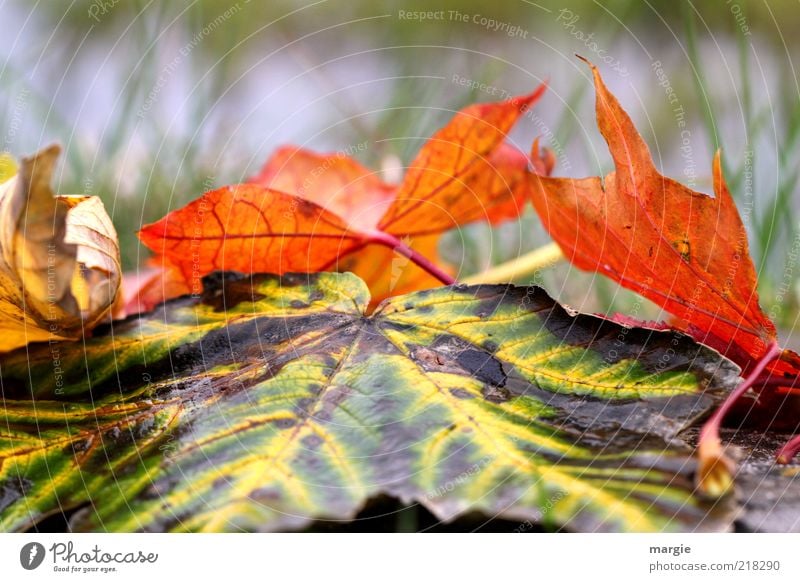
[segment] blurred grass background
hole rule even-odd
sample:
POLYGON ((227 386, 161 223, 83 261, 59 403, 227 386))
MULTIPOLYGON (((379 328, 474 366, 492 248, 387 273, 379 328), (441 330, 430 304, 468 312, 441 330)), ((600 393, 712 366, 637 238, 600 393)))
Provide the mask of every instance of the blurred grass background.
MULTIPOLYGON (((524 93, 546 79, 551 89, 510 138, 524 151, 538 134, 558 155, 557 175, 602 175, 611 169, 610 158, 594 124, 593 95, 587 69, 573 55, 579 53, 596 62, 647 140, 662 172, 709 193, 712 152, 723 147, 725 176, 746 218, 753 256, 759 269, 762 304, 789 331, 796 326, 800 273, 792 250, 800 233, 796 219, 800 114, 800 86, 792 57, 798 53, 799 4, 776 1, 509 1, 489 3, 475 0, 382 2, 329 0, 314 1, 198 0, 193 2, 119 1, 30 2, 5 0, 1 5, 4 33, 0 38, 0 111, 4 141, 0 149, 21 156, 55 140, 66 147, 58 191, 101 195, 119 232, 125 266, 132 270, 147 257, 134 231, 215 186, 237 182, 256 172, 272 149, 293 142, 322 151, 343 150, 365 142, 355 157, 375 168, 395 157, 407 164, 425 139, 464 104, 498 97, 454 82, 454 77, 475 80, 511 94, 524 93), (414 19, 402 15, 416 11, 444 11, 444 18, 414 19), (676 107, 682 108, 686 127, 680 127, 676 107), (482 23, 484 18, 501 23, 498 29, 482 23), (677 100, 671 102, 665 86, 668 82, 677 100)), ((442 252, 467 276, 549 242, 531 210, 519 221, 494 230, 478 223, 447 235, 442 252)), ((642 318, 663 318, 657 308, 599 277, 562 264, 527 280, 544 285, 553 295, 583 311, 624 311, 642 318)))

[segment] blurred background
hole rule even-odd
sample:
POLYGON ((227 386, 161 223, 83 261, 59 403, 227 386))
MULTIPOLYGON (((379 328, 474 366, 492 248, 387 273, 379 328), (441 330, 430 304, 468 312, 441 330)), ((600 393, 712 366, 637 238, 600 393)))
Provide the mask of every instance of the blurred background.
MULTIPOLYGON (((0 150, 23 156, 55 140, 66 148, 57 191, 101 195, 119 232, 125 269, 134 269, 148 256, 134 235, 137 229, 214 187, 238 182, 255 173, 274 148, 290 142, 320 151, 346 151, 374 169, 409 163, 424 140, 465 104, 528 92, 546 79, 551 89, 510 137, 525 152, 536 135, 557 154, 555 174, 574 177, 605 174, 612 168, 610 157, 594 123, 593 93, 587 67, 574 56, 576 52, 595 62, 644 135, 662 172, 700 191, 710 192, 712 152, 723 147, 725 174, 745 220, 760 278, 762 305, 787 333, 796 327, 800 282, 797 179, 800 120, 800 82, 795 66, 800 49, 800 5, 797 1, 719 0, 714 2, 549 0, 371 2, 359 0, 199 0, 186 2, 101 0, 64 2, 0 0, 4 33, 0 37, 0 150)), ((441 250, 465 277, 549 242, 531 208, 521 220, 494 230, 479 223, 446 235, 441 250)), ((579 272, 564 263, 521 280, 542 284, 551 294, 583 311, 621 310, 643 318, 660 318, 658 309, 600 277, 579 272)))

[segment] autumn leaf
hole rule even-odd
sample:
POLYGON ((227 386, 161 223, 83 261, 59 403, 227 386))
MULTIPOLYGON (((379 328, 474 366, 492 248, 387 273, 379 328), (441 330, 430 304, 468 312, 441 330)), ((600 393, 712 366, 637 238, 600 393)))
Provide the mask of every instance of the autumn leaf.
POLYGON ((215 190, 139 231, 141 239, 168 268, 176 269, 187 288, 198 290, 200 278, 216 269, 246 272, 311 272, 348 269, 368 280, 376 301, 386 296, 452 281, 452 275, 438 266, 437 241, 443 231, 478 220, 497 222, 518 216, 529 194, 529 159, 503 141, 521 114, 537 100, 544 90, 543 86, 529 95, 495 103, 472 105, 460 111, 423 146, 399 187, 384 183, 378 175, 342 154, 318 154, 299 148, 281 148, 250 183, 215 190))
POLYGON ((614 96, 607 90, 596 68, 592 67, 597 93, 597 116, 599 129, 608 144, 616 169, 603 179, 596 177, 580 179, 541 177, 534 192, 534 204, 547 229, 574 265, 586 270, 600 272, 660 305, 683 320, 683 327, 693 326, 697 339, 720 348, 725 354, 734 346, 758 359, 776 337, 774 324, 763 314, 758 304, 755 270, 749 254, 746 232, 722 177, 718 154, 714 161, 714 197, 698 193, 660 174, 654 165, 647 146, 614 96))
POLYGON ((0 153, 0 184, 14 177, 18 170, 16 161, 13 157, 6 153, 0 153))
POLYGON ((169 259, 180 270, 194 294, 200 291, 200 277, 217 269, 230 269, 245 272, 273 271, 279 273, 295 270, 314 272, 330 269, 335 263, 339 253, 347 253, 363 245, 363 235, 349 226, 341 217, 310 201, 252 184, 243 184, 222 188, 205 194, 200 198, 140 231, 140 237, 147 246, 169 259))
POLYGON ((191 294, 192 290, 189 286, 189 281, 184 278, 180 270, 164 259, 159 260, 152 256, 145 264, 134 271, 130 271, 123 274, 122 288, 123 296, 123 307, 119 312, 120 318, 150 311, 167 297, 176 297, 191 294))
POLYGON ((544 92, 544 85, 526 97, 516 97, 502 102, 472 105, 457 113, 451 122, 432 136, 411 163, 394 201, 380 220, 379 229, 399 236, 437 233, 461 225, 480 220, 495 222, 518 216, 523 206, 528 185, 527 160, 520 152, 504 143, 505 137, 517 120, 544 92), (509 199, 517 200, 518 205, 509 206, 509 199))
MULTIPOLYGON (((251 182, 314 202, 340 216, 346 217, 349 223, 360 225, 365 230, 373 230, 397 195, 397 186, 383 182, 379 173, 369 170, 350 157, 340 153, 320 154, 299 147, 285 146, 278 149, 251 182)), ((433 287, 441 283, 439 279, 413 264, 408 258, 399 256, 390 248, 374 245, 369 245, 339 258, 336 269, 353 272, 366 281, 373 295, 373 300, 378 301, 393 294, 400 294, 414 290, 433 287)), ((404 237, 403 243, 437 263, 439 234, 425 237, 404 237)))
POLYGON ((59 339, 78 339, 107 317, 117 299, 121 276, 116 232, 99 199, 95 197, 54 195, 50 187, 51 178, 60 149, 52 145, 32 157, 24 159, 17 174, 13 164, 7 161, 2 164, 5 179, 0 187, 0 351, 7 351, 32 342, 59 339))
POLYGON ((724 398, 737 380, 737 367, 682 334, 632 329, 623 348, 616 344, 623 327, 600 318, 568 312, 539 289, 504 285, 444 287, 393 298, 367 316, 367 285, 349 273, 283 276, 216 274, 206 279, 204 293, 167 302, 150 315, 113 322, 104 335, 80 344, 56 344, 10 355, 3 367, 5 421, 0 426, 0 529, 22 530, 57 512, 71 512, 71 531, 224 531, 301 529, 313 520, 350 521, 370 498, 387 495, 422 505, 446 522, 471 512, 581 531, 686 531, 730 529, 732 517, 722 503, 709 504, 693 494, 691 449, 683 442, 683 431, 724 398), (63 374, 53 377, 52 349, 59 354, 63 374), (668 349, 673 356, 669 367, 659 366, 668 349))
MULTIPOLYGON (((576 179, 535 176, 533 204, 548 231, 572 263, 585 270, 599 272, 646 297, 678 317, 671 323, 704 344, 714 347, 756 378, 762 373, 761 363, 777 355, 775 326, 759 307, 755 269, 749 253, 746 231, 722 175, 719 152, 713 161, 714 197, 696 192, 657 172, 648 148, 616 98, 606 88, 597 69, 591 65, 597 95, 596 110, 598 126, 609 147, 616 170, 605 177, 576 179)), ((722 491, 729 486, 731 467, 712 438, 701 441, 701 457, 709 460, 708 478, 720 481, 709 488, 722 491)), ((783 377, 797 355, 785 350, 782 362, 773 364, 773 372, 790 384, 795 382, 797 370, 783 377)))

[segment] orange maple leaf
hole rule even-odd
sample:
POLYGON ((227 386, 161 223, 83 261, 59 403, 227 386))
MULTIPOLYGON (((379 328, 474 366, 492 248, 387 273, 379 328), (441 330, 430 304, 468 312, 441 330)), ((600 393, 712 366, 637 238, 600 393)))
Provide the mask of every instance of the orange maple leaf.
POLYGON ((536 176, 533 191, 533 204, 548 231, 571 262, 584 270, 599 272, 647 298, 678 317, 672 324, 735 361, 748 377, 704 429, 700 447, 701 463, 698 480, 707 491, 723 491, 730 485, 731 463, 723 456, 717 433, 719 423, 737 398, 758 380, 766 384, 766 376, 791 386, 797 378, 796 353, 778 349, 775 326, 759 307, 756 272, 749 253, 746 231, 722 175, 719 152, 713 161, 714 197, 696 192, 661 174, 654 165, 648 148, 617 99, 606 88, 597 69, 591 64, 597 96, 596 109, 598 127, 609 146, 616 170, 602 179, 598 177, 575 179, 536 176))
MULTIPOLYGON (((507 134, 522 114, 542 95, 544 85, 528 95, 493 103, 471 105, 459 111, 447 125, 435 133, 421 149, 399 186, 387 185, 375 173, 342 154, 318 154, 298 148, 280 148, 251 183, 219 188, 140 230, 140 237, 170 271, 159 275, 161 283, 145 285, 151 291, 168 282, 172 288, 199 292, 201 277, 215 270, 276 273, 351 270, 368 280, 375 300, 391 295, 454 281, 449 273, 435 265, 438 238, 444 231, 481 219, 494 223, 518 216, 530 194, 530 161, 523 153, 504 143, 507 134), (406 266, 391 263, 398 252, 414 262, 406 266)), ((533 167, 540 172, 544 164, 537 158, 533 167)), ((160 294, 148 293, 151 300, 160 294)))

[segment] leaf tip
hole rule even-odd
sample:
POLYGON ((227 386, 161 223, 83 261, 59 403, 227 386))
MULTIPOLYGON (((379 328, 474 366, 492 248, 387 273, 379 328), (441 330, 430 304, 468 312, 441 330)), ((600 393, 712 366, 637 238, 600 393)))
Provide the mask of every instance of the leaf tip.
POLYGON ((585 57, 577 53, 574 53, 574 56, 585 63, 593 69, 596 67, 585 57))
POLYGON ((596 87, 600 88, 601 87, 605 89, 605 86, 603 82, 599 71, 596 65, 592 62, 583 56, 576 53, 575 56, 582 61, 587 65, 588 65, 593 75, 594 80, 596 87))
POLYGON ((61 152, 61 146, 54 143, 42 149, 31 155, 23 157, 19 172, 24 184, 26 184, 29 192, 29 196, 37 196, 48 200, 53 197, 53 193, 50 187, 53 171, 57 160, 61 152))
POLYGON ((544 176, 549 176, 551 175, 556 162, 556 158, 554 153, 550 148, 544 147, 540 147, 540 137, 537 136, 534 141, 531 148, 530 157, 535 173, 544 176))
POLYGON ((157 250, 154 245, 159 239, 163 239, 166 234, 166 222, 164 218, 159 221, 145 225, 136 232, 137 236, 142 242, 146 246, 152 250, 157 250))
POLYGON ((12 156, 6 153, 0 153, 0 185, 18 173, 18 165, 16 159, 12 156))
POLYGON ((796 436, 782 446, 776 455, 776 463, 782 465, 786 465, 790 463, 798 453, 800 450, 800 436, 796 436))
POLYGON ((722 170, 721 156, 722 152, 721 148, 718 148, 714 155, 712 164, 713 182, 714 190, 717 195, 721 192, 721 188, 725 188, 727 191, 722 170))
POLYGON ((695 482, 697 491, 704 497, 712 499, 718 499, 730 493, 734 485, 733 475, 735 468, 735 463, 723 452, 719 439, 714 438, 702 439, 698 447, 698 464, 695 482))
POLYGON ((23 167, 35 168, 39 171, 46 170, 55 165, 55 163, 61 152, 61 146, 55 143, 44 148, 29 156, 25 156, 22 160, 23 167))
POLYGON ((47 158, 60 155, 62 147, 57 143, 53 143, 24 158, 24 161, 34 161, 41 158, 47 158))

